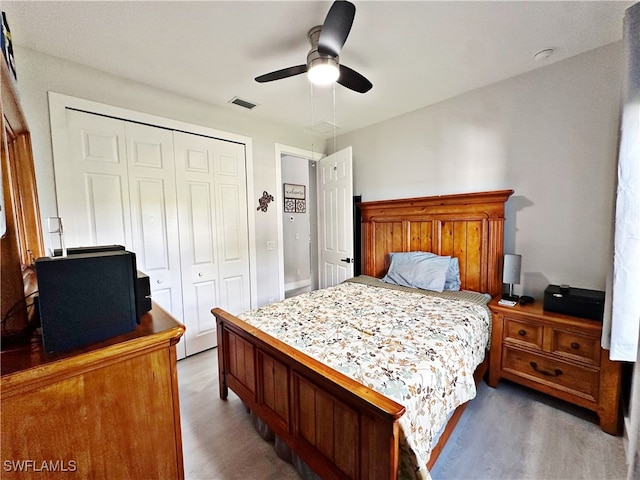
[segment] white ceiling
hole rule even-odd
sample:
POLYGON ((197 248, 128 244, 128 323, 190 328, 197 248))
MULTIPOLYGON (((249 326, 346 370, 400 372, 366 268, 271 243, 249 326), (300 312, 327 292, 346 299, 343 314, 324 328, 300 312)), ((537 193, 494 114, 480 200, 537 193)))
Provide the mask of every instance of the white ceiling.
MULTIPOLYGON (((308 49, 307 30, 323 22, 332 1, 210 1, 184 2, 136 1, 42 2, 2 0, 2 9, 6 12, 14 43, 195 99, 296 128, 303 128, 313 121, 334 121, 332 89, 314 90, 313 101, 305 74, 261 85, 253 80, 258 75, 305 62, 308 49), (259 105, 250 112, 227 102, 235 95, 259 105)), ((623 12, 634 1, 368 1, 355 1, 356 13, 352 29, 339 61, 365 75, 373 84, 373 89, 363 95, 337 85, 335 91, 335 119, 338 134, 357 129, 622 39, 623 12), (547 61, 536 62, 532 55, 549 46, 556 51, 547 61)))

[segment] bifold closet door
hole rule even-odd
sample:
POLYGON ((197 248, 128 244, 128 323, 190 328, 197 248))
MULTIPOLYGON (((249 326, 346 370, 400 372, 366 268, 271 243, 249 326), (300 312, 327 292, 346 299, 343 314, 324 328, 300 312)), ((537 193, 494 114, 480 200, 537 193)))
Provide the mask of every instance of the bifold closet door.
POLYGON ((216 325, 210 311, 213 306, 218 306, 236 315, 250 308, 250 294, 245 156, 244 145, 192 134, 174 132, 174 141, 181 261, 186 346, 188 355, 217 344, 216 325))
POLYGON ((137 268, 149 275, 153 299, 182 322, 182 301, 177 213, 175 191, 172 131, 67 109, 67 125, 68 155, 54 159, 59 216, 63 218, 65 230, 65 242, 68 247, 81 246, 119 244, 136 253, 137 268))
POLYGON ((173 134, 170 130, 124 121, 125 126, 129 187, 132 238, 139 269, 149 275, 152 299, 182 322, 183 306, 180 264, 176 192, 175 188, 174 169, 173 134))
POLYGON ((241 144, 68 109, 67 114, 67 155, 58 155, 54 160, 59 213, 64 222, 66 246, 121 244, 136 254, 139 269, 149 275, 154 300, 188 327, 178 347, 186 345, 187 356, 215 346, 217 339, 214 317, 209 313, 212 307, 221 307, 235 314, 250 309, 250 289, 245 146, 241 144))

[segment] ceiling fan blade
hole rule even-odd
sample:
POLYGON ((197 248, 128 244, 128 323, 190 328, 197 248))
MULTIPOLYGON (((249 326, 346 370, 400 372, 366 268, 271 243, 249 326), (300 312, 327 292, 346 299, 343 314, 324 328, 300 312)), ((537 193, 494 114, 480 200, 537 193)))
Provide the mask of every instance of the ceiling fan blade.
POLYGON ((334 2, 329 11, 322 27, 318 42, 318 52, 322 54, 328 54, 333 56, 337 56, 345 43, 350 31, 355 15, 355 5, 347 1, 341 1, 339 0, 334 2))
POLYGON ((256 77, 255 80, 260 83, 268 82, 285 78, 301 74, 307 72, 307 64, 302 64, 304 65, 299 65, 290 67, 275 71, 256 77))
POLYGON ((373 87, 372 83, 362 75, 350 68, 343 65, 339 65, 340 75, 337 82, 345 87, 350 89, 359 93, 365 93, 373 87))

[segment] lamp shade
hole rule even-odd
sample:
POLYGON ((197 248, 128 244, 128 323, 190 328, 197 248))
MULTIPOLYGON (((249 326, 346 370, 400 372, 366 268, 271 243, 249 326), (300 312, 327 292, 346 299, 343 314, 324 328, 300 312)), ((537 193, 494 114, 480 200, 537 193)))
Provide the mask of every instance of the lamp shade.
POLYGON ((520 284, 521 268, 521 262, 522 256, 517 254, 504 254, 503 283, 512 284, 520 284))

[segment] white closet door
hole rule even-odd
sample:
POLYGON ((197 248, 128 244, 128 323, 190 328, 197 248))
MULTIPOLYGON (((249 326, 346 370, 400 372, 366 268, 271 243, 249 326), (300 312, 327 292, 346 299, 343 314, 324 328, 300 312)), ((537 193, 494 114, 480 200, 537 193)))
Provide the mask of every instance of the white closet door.
POLYGON ((247 194, 246 190, 245 149, 244 145, 218 140, 214 140, 215 189, 218 206, 216 210, 218 226, 219 277, 222 308, 235 315, 250 309, 250 286, 247 194))
POLYGON ((125 121, 125 129, 133 245, 132 249, 136 254, 138 269, 149 275, 153 300, 182 322, 183 315, 177 211, 174 171, 173 133, 169 130, 125 121))
POLYGON ((69 246, 120 244, 136 254, 137 268, 149 275, 153 300, 181 321, 183 317, 176 199, 175 192, 172 131, 67 109, 68 147, 69 154, 55 159, 56 184, 59 212, 65 227, 65 243, 69 246))
POLYGON ((209 310, 217 306, 236 314, 248 309, 250 303, 245 158, 244 145, 174 131, 177 194, 180 199, 178 207, 183 287, 184 321, 187 328, 186 335, 187 355, 215 346, 217 342, 215 321, 209 310))
POLYGON ((131 222, 129 208, 129 192, 125 143, 125 129, 122 121, 67 109, 67 138, 69 155, 56 159, 54 164, 59 216, 63 219, 65 234, 66 247, 118 244, 132 249, 131 222))
POLYGON ((250 294, 246 162, 244 145, 193 134, 182 133, 98 115, 67 110, 67 154, 55 158, 56 185, 60 212, 65 224, 67 246, 121 244, 135 253, 139 269, 150 276, 153 300, 187 325, 187 332, 177 349, 182 358, 181 348, 189 355, 217 345, 215 322, 210 310, 217 305, 235 314, 250 309, 250 294))

